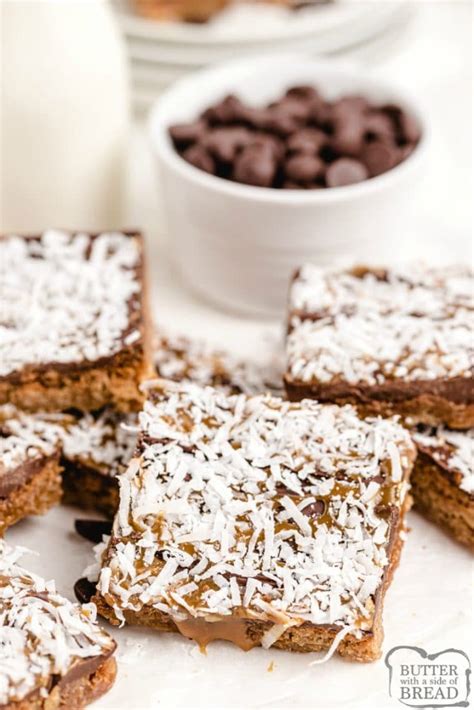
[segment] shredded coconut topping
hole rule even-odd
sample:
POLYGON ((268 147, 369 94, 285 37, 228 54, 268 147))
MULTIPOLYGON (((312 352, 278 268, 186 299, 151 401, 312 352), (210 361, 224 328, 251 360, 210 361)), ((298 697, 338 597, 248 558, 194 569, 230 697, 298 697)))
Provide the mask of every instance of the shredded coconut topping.
MULTIPOLYGON (((115 476, 126 468, 135 450, 138 419, 136 414, 123 415, 108 407, 99 412, 76 415, 40 412, 33 414, 25 413, 10 405, 0 406, 0 468, 10 470, 30 459, 42 455, 51 455, 61 446, 64 458, 72 462, 95 468, 104 475, 115 476)), ((268 370, 258 364, 241 361, 222 351, 216 351, 201 342, 178 337, 162 339, 156 344, 155 363, 160 376, 172 380, 193 381, 201 385, 210 385, 226 393, 259 393, 278 386, 277 377, 267 378, 268 370)))
POLYGON ((130 327, 130 314, 140 304, 133 299, 140 290, 140 280, 137 271, 140 261, 140 247, 137 239, 121 233, 104 233, 96 237, 80 233, 72 235, 64 232, 48 230, 39 239, 10 236, 0 240, 0 377, 21 371, 25 366, 64 363, 92 362, 119 352, 125 344, 141 337, 139 331, 130 327))
POLYGON ((466 431, 455 431, 442 427, 435 428, 423 427, 412 433, 412 437, 421 450, 432 457, 434 461, 454 474, 454 478, 460 489, 474 496, 474 429, 466 431))
POLYGON ((92 414, 84 414, 63 428, 62 436, 62 446, 63 456, 67 460, 98 469, 103 475, 114 476, 123 471, 129 463, 136 446, 137 415, 133 414, 120 414, 107 407, 103 412, 92 414))
POLYGON ((136 446, 136 435, 138 420, 135 414, 120 414, 108 407, 100 412, 76 415, 59 413, 25 413, 10 405, 0 406, 0 470, 12 470, 26 461, 42 456, 50 456, 56 451, 61 450, 63 457, 67 460, 87 466, 92 466, 105 475, 114 476, 126 468, 136 446))
POLYGON ((287 368, 292 379, 307 382, 318 381, 322 382, 343 381, 353 384, 362 383, 373 385, 390 379, 425 380, 447 377, 470 376, 474 353, 472 335, 474 325, 473 278, 471 272, 460 267, 438 269, 415 266, 403 270, 371 271, 360 269, 345 273, 326 271, 308 264, 301 269, 292 286, 290 298, 290 332, 287 342, 287 368))
POLYGON ((374 607, 374 597, 389 559, 390 512, 400 509, 408 486, 406 480, 415 452, 408 433, 393 420, 360 420, 352 407, 323 406, 315 402, 290 403, 270 396, 227 396, 212 389, 165 383, 154 401, 147 402, 140 417, 141 435, 137 456, 120 479, 120 505, 109 546, 104 557, 98 588, 122 622, 126 608, 138 611, 148 604, 176 619, 194 616, 212 620, 235 613, 287 626, 302 623, 349 625, 352 629, 370 628, 374 607))
MULTIPOLYGON (((194 382, 204 386, 209 385, 227 393, 260 393, 271 387, 277 387, 276 380, 271 385, 269 379, 264 379, 268 371, 259 365, 238 360, 225 352, 214 350, 202 342, 189 340, 182 337, 160 338, 155 347, 154 360, 157 371, 162 378, 174 381, 194 382)), ((99 413, 85 414, 69 423, 62 433, 63 453, 66 459, 87 465, 99 467, 104 474, 114 476, 123 471, 131 459, 136 446, 136 436, 138 429, 138 419, 136 414, 123 415, 108 408, 99 413)))
POLYGON ((69 671, 83 660, 112 653, 115 647, 113 639, 97 625, 95 604, 88 604, 81 606, 70 602, 56 592, 54 582, 45 580, 19 566, 18 562, 25 550, 21 548, 10 548, 0 540, 0 703, 2 707, 22 700, 31 692, 37 691, 45 698, 50 690, 51 682, 65 676, 69 671))
POLYGON ((258 394, 266 391, 277 392, 282 390, 282 368, 278 362, 266 362, 261 364, 257 362, 239 360, 227 352, 213 349, 202 341, 188 339, 183 337, 175 336, 171 337, 167 336, 159 339, 155 349, 154 362, 158 375, 162 378, 178 382, 193 382, 202 386, 213 386, 229 394, 258 394))
POLYGON ((31 460, 51 456, 58 450, 61 433, 61 428, 37 416, 25 414, 20 412, 10 405, 0 406, 0 475, 13 470, 31 460))
MULTIPOLYGON (((267 390, 276 390, 281 385, 272 369, 256 363, 236 359, 230 353, 214 350, 203 342, 175 336, 159 339, 155 346, 154 361, 156 369, 160 377, 173 381, 193 382, 203 386, 212 386, 226 393, 242 393, 251 394, 262 393, 267 390)), ((131 458, 135 449, 138 420, 136 414, 124 415, 118 414, 107 407, 103 412, 83 415, 67 427, 62 434, 63 454, 66 459, 100 467, 103 473, 114 476, 124 470, 131 458)))

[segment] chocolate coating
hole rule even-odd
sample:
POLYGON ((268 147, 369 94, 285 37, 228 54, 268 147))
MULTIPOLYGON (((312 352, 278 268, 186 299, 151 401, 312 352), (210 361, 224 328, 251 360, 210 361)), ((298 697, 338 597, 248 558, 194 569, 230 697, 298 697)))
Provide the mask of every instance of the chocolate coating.
POLYGON ((74 585, 74 592, 77 600, 81 603, 89 603, 96 592, 96 585, 88 580, 87 578, 80 578, 74 585))
POLYGON ((316 518, 320 516, 324 513, 325 507, 324 501, 319 499, 303 508, 302 512, 309 517, 313 517, 316 518))
POLYGON ((112 526, 110 521, 106 521, 87 519, 76 519, 74 523, 75 530, 81 537, 95 543, 102 542, 102 535, 110 535, 112 526))

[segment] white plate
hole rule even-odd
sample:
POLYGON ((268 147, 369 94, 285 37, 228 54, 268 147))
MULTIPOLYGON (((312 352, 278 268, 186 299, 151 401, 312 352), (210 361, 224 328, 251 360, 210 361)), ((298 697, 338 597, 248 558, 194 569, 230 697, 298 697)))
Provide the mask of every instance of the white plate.
POLYGON ((138 16, 134 14, 127 0, 115 0, 119 19, 126 36, 159 43, 171 47, 222 51, 231 43, 235 52, 237 45, 242 48, 257 44, 263 49, 262 44, 278 42, 278 49, 282 48, 280 42, 315 35, 338 34, 349 29, 351 35, 359 24, 371 24, 376 16, 385 22, 389 21, 394 12, 404 3, 400 0, 337 0, 332 4, 316 6, 294 11, 279 7, 265 5, 251 6, 237 6, 220 13, 214 20, 202 25, 179 22, 160 22, 138 16))
POLYGON ((236 50, 235 46, 230 44, 218 47, 179 46, 155 40, 145 39, 127 34, 127 46, 129 55, 132 61, 145 61, 158 66, 177 66, 187 69, 196 68, 219 62, 234 59, 237 55, 241 58, 253 55, 281 51, 311 53, 317 55, 347 51, 354 46, 369 42, 395 24, 398 24, 412 14, 413 8, 407 5, 392 7, 389 15, 383 6, 374 9, 369 17, 359 17, 348 27, 322 33, 316 33, 275 43, 262 43, 248 44, 236 50))

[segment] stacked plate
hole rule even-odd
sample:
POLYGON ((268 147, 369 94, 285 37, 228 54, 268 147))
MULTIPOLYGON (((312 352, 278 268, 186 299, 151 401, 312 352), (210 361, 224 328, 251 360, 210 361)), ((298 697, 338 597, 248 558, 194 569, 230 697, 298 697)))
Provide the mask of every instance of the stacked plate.
POLYGON ((133 100, 137 108, 146 109, 163 89, 177 79, 195 70, 226 60, 279 51, 301 52, 313 55, 343 54, 353 55, 373 44, 386 51, 390 37, 399 37, 401 28, 407 24, 412 12, 413 4, 399 0, 338 0, 321 4, 316 2, 298 10, 262 3, 238 3, 223 11, 206 24, 198 25, 181 22, 160 22, 135 15, 131 0, 115 0, 115 7, 126 40, 131 66, 133 100))

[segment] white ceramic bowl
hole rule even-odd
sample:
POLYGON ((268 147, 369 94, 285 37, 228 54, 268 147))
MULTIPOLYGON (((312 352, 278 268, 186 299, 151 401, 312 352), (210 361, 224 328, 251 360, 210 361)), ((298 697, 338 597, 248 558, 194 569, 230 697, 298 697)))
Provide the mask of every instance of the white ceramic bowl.
POLYGON ((408 201, 416 198, 416 188, 427 145, 428 127, 416 103, 395 89, 367 76, 363 70, 346 64, 296 56, 276 56, 234 62, 197 73, 178 82, 158 99, 151 112, 149 126, 152 145, 157 158, 170 248, 186 282, 197 292, 221 307, 253 315, 281 315, 285 303, 289 278, 293 270, 306 261, 322 265, 353 261, 379 263, 400 254, 403 231, 403 215, 408 201), (258 105, 278 98, 292 85, 309 83, 317 86, 328 99, 347 94, 360 93, 375 102, 394 102, 410 111, 422 125, 423 136, 418 146, 406 160, 385 174, 351 186, 310 191, 282 190, 242 185, 210 175, 190 165, 177 154, 168 136, 168 127, 175 123, 193 121, 203 109, 230 93, 237 93, 243 100, 258 105))

